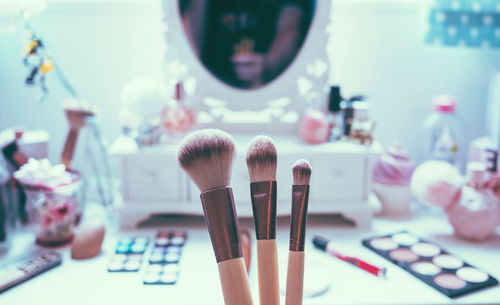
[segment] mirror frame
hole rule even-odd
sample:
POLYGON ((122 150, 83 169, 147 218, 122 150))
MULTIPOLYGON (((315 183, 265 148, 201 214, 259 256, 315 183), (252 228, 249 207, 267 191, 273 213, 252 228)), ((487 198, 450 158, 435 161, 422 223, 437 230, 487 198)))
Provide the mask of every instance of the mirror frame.
POLYGON ((327 52, 331 44, 332 21, 331 17, 333 8, 331 1, 317 0, 313 19, 306 37, 298 53, 290 65, 277 77, 269 83, 257 89, 239 89, 226 84, 213 75, 201 62, 195 54, 188 41, 180 17, 178 0, 163 0, 166 47, 165 64, 165 74, 167 83, 171 89, 178 79, 184 82, 188 100, 198 113, 199 127, 204 128, 219 128, 235 132, 257 132, 272 134, 296 134, 297 124, 305 104, 305 95, 312 90, 324 92, 329 83, 331 55, 327 52))

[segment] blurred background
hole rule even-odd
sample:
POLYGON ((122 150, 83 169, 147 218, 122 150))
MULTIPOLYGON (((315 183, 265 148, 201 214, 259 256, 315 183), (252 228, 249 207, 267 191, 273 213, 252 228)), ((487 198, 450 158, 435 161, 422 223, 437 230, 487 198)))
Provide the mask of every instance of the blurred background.
MULTIPOLYGON (((432 110, 431 102, 434 95, 441 93, 453 94, 458 100, 457 114, 464 121, 467 142, 486 133, 486 111, 491 74, 500 68, 500 50, 492 48, 454 47, 425 44, 426 19, 425 1, 415 0, 357 0, 353 1, 339 0, 333 2, 332 19, 332 40, 328 48, 332 60, 330 74, 332 81, 342 85, 343 94, 350 95, 362 92, 369 97, 371 116, 377 123, 376 138, 386 146, 399 141, 416 158, 421 145, 419 135, 423 121, 432 110)), ((49 5, 44 13, 36 16, 30 21, 42 35, 68 77, 84 98, 98 105, 103 135, 109 141, 120 133, 120 125, 115 115, 120 106, 121 90, 130 79, 143 75, 160 78, 164 76, 164 59, 166 48, 164 35, 163 6, 160 1, 148 0, 144 1, 109 0, 105 1, 48 1, 49 5)), ((0 130, 15 125, 23 125, 30 129, 44 128, 52 135, 51 146, 61 147, 65 131, 60 124, 64 119, 60 107, 66 94, 54 78, 48 80, 52 90, 45 103, 34 103, 35 90, 27 90, 23 82, 26 72, 21 63, 21 53, 27 40, 22 26, 17 31, 0 35, 0 130)), ((58 149, 50 149, 51 159, 57 158, 58 149)), ((465 158, 466 151, 462 150, 461 161, 465 158)))

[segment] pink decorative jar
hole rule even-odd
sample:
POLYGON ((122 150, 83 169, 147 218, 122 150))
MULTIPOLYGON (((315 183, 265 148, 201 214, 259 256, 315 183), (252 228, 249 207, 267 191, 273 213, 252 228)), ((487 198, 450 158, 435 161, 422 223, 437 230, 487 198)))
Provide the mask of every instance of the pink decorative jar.
POLYGON ((382 203, 382 213, 387 214, 407 214, 410 210, 410 205, 413 198, 412 192, 410 188, 410 182, 415 166, 406 150, 400 146, 390 146, 387 150, 375 163, 372 175, 372 189, 382 203))
POLYGON ((310 92, 307 96, 308 107, 305 112, 299 124, 299 135, 301 139, 305 142, 309 144, 319 144, 323 143, 327 141, 330 133, 331 127, 326 115, 321 109, 322 106, 321 101, 322 103, 321 95, 317 92, 310 92))
POLYGON ((468 184, 462 188, 460 201, 450 205, 445 210, 450 223, 454 229, 455 234, 459 237, 463 239, 475 241, 483 241, 494 235, 496 228, 498 224, 500 204, 499 200, 493 193, 490 188, 484 187, 484 181, 483 176, 486 169, 483 163, 477 162, 469 162, 467 170, 468 172, 468 184))

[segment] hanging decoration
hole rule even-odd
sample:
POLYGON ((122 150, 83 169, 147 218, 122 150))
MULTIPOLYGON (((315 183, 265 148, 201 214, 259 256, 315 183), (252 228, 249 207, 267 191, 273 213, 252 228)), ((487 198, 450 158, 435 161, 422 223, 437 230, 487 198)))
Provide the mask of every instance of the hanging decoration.
POLYGON ((23 58, 23 63, 28 69, 28 73, 25 79, 26 86, 39 86, 41 93, 38 98, 38 102, 43 102, 47 97, 49 93, 49 90, 46 84, 46 79, 47 75, 54 73, 61 83, 66 91, 74 98, 79 98, 75 90, 63 73, 59 66, 58 66, 50 55, 42 39, 32 28, 30 24, 26 21, 26 28, 28 39, 23 58))

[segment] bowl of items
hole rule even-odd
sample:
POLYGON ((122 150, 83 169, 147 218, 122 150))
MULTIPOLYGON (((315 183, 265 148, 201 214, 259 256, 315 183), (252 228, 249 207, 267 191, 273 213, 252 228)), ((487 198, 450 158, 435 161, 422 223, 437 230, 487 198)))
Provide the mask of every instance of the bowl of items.
POLYGON ((375 163, 372 175, 372 190, 379 199, 382 205, 381 214, 392 215, 406 214, 410 212, 413 195, 410 188, 410 182, 415 166, 408 153, 403 147, 395 145, 388 148, 375 163))
POLYGON ((14 177, 22 184, 27 196, 26 208, 29 216, 30 225, 34 228, 37 243, 44 246, 60 246, 68 243, 73 239, 75 230, 80 221, 83 209, 84 198, 83 193, 83 182, 80 173, 72 170, 68 170, 63 164, 51 165, 47 159, 40 160, 30 159, 24 166, 14 173, 14 177))

